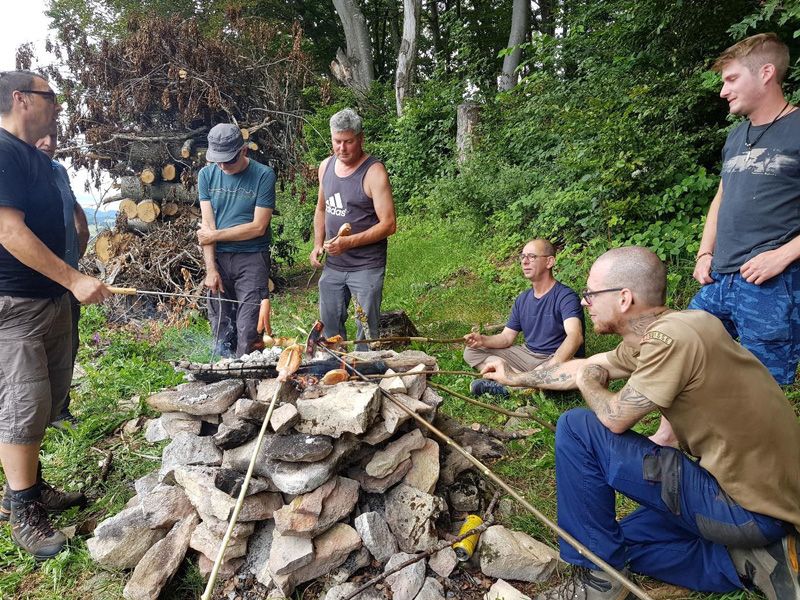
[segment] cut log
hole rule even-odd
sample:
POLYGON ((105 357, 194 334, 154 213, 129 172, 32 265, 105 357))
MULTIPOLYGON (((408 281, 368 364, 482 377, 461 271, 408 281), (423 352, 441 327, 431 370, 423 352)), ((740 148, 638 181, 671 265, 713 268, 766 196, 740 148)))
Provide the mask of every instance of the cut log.
POLYGON ((129 198, 125 198, 121 200, 119 207, 119 211, 125 214, 128 219, 133 219, 137 217, 137 204, 136 200, 129 198))
POLYGON ((187 159, 191 157, 195 142, 195 140, 191 138, 186 140, 183 144, 181 148, 180 154, 182 158, 187 159))
POLYGON ((111 246, 111 239, 113 235, 112 230, 107 230, 100 233, 95 240, 95 253, 98 259, 104 264, 110 260, 111 256, 110 248, 111 246))
POLYGON ((120 180, 120 188, 121 196, 133 199, 139 201, 146 199, 160 200, 164 199, 181 203, 195 203, 197 199, 197 192, 196 188, 187 189, 180 183, 159 183, 151 185, 146 189, 138 177, 132 176, 123 176, 120 180))
POLYGON ((249 139, 250 135, 250 133, 248 129, 246 128, 241 128, 241 131, 243 139, 246 141, 249 139))
POLYGON ((172 217, 177 215, 179 211, 179 205, 176 203, 171 201, 167 201, 162 203, 161 208, 161 212, 163 216, 168 217, 172 217))
POLYGON ((259 150, 259 147, 257 143, 253 142, 249 142, 247 145, 248 149, 255 152, 259 150))
POLYGON ((205 147, 201 148, 196 151, 196 161, 203 164, 207 162, 206 156, 207 148, 205 147))
POLYGON ((137 233, 142 234, 147 234, 155 230, 158 226, 157 222, 145 222, 137 218, 129 219, 127 225, 130 230, 137 233))
POLYGON ((142 183, 146 185, 150 185, 156 182, 157 174, 155 168, 149 166, 144 168, 140 174, 139 178, 142 183))
POLYGON ((177 169, 175 163, 168 163, 163 165, 161 171, 161 177, 163 181, 174 181, 177 175, 177 169))
POLYGON ((161 212, 159 204, 155 201, 151 199, 147 199, 138 203, 137 208, 137 218, 146 223, 152 223, 157 219, 161 212))

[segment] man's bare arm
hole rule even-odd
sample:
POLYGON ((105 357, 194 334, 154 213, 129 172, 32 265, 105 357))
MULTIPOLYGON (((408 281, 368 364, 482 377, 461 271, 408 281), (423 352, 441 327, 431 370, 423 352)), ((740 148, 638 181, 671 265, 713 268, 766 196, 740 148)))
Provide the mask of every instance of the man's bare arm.
POLYGON ((493 335, 485 335, 478 333, 469 333, 464 336, 464 340, 469 348, 477 348, 500 349, 510 347, 514 342, 519 332, 510 328, 505 327, 501 333, 493 335))
POLYGON ((273 210, 272 208, 256 207, 254 211, 254 216, 251 222, 221 229, 209 227, 204 223, 198 231, 198 238, 201 244, 206 245, 220 242, 243 241, 254 239, 264 235, 270 223, 273 210))
POLYGON ((566 333, 566 336, 548 363, 554 365, 562 363, 572 359, 584 340, 581 320, 577 317, 572 317, 563 321, 563 325, 566 333))
MULTIPOLYGON (((201 248, 206 269, 206 277, 204 283, 207 288, 213 292, 219 293, 224 291, 216 263, 216 249, 214 244, 201 244, 201 248)), ((215 219, 212 206, 210 200, 200 200, 202 227, 210 229, 215 229, 215 219)))
POLYGON ((712 257, 715 248, 718 214, 719 208, 722 200, 723 190, 722 182, 719 183, 718 189, 709 209, 704 227, 700 246, 698 251, 698 255, 704 255, 697 260, 693 274, 694 278, 703 285, 714 282, 710 276, 712 257))
POLYGON ((318 179, 319 183, 317 204, 315 209, 313 225, 314 239, 314 243, 313 248, 309 256, 309 260, 312 266, 316 268, 321 268, 320 257, 322 253, 325 239, 325 200, 322 181, 326 167, 330 159, 330 157, 322 161, 318 170, 318 179))
POLYGON ((111 296, 111 293, 105 285, 97 279, 83 274, 72 268, 54 254, 25 224, 23 211, 8 207, 0 207, 0 242, 10 254, 25 265, 70 290, 80 303, 98 303, 111 296))
POLYGON ((619 392, 615 393, 608 390, 609 372, 599 365, 586 364, 577 374, 577 385, 584 399, 589 407, 597 416, 601 423, 614 433, 622 433, 628 430, 644 416, 658 409, 657 405, 633 388, 630 384, 626 384, 619 392))

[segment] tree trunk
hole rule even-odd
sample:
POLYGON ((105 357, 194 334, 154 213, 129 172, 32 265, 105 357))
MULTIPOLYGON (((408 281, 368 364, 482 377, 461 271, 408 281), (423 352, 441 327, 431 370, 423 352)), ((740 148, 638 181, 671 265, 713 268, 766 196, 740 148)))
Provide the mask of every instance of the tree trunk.
POLYGON ((331 66, 335 76, 346 85, 361 93, 366 92, 374 80, 374 72, 372 50, 365 19, 358 5, 357 0, 332 0, 344 28, 347 49, 346 54, 340 50, 331 66))
POLYGON ((438 5, 438 0, 429 0, 430 12, 429 22, 432 36, 433 46, 435 58, 438 60, 443 53, 442 41, 441 36, 440 29, 438 5))
POLYGON ((160 200, 165 199, 183 203, 195 203, 197 200, 197 189, 187 189, 180 183, 158 183, 148 186, 147 191, 137 176, 123 176, 120 180, 120 193, 123 198, 130 198, 139 201, 145 199, 149 199, 160 200))
POLYGON ((507 48, 513 49, 510 54, 505 55, 503 63, 502 72, 500 77, 498 87, 499 91, 506 91, 516 86, 517 78, 516 70, 520 63, 521 51, 519 46, 527 39, 530 8, 529 0, 513 0, 512 20, 507 48))
POLYGON ((160 214, 160 207, 158 203, 151 199, 146 199, 137 204, 137 215, 138 219, 145 223, 152 223, 157 219, 160 214))
POLYGON ((472 102, 465 102, 457 107, 457 160, 459 164, 464 162, 467 158, 473 146, 473 129, 477 124, 479 119, 480 111, 479 105, 472 102))
POLYGON ((405 98, 410 92, 413 80, 414 68, 417 52, 417 36, 418 26, 421 10, 421 0, 403 0, 404 8, 403 35, 397 62, 395 87, 396 93, 396 107, 398 116, 402 115, 405 98))

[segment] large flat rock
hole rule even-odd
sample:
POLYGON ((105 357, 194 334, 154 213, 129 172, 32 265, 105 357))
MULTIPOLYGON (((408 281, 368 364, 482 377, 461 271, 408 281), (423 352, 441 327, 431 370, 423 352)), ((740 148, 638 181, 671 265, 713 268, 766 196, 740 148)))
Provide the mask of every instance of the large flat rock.
POLYGON ((386 496, 386 520, 400 547, 403 552, 423 552, 433 548, 438 541, 435 534, 434 521, 445 507, 444 503, 441 498, 426 494, 410 486, 401 483, 390 490, 386 496))
POLYGON ((241 396, 244 389, 244 383, 240 380, 225 380, 210 384, 195 384, 184 387, 180 386, 175 390, 166 390, 155 393, 148 397, 147 402, 149 406, 162 412, 182 412, 194 415, 209 415, 222 414, 241 396))
POLYGON ((100 523, 94 531, 94 536, 86 541, 87 548, 93 560, 102 566, 113 569, 133 569, 149 549, 167 534, 167 530, 161 529, 151 529, 145 519, 140 505, 124 509, 116 515, 100 523))
POLYGON ((329 528, 335 523, 349 515, 358 501, 359 483, 353 480, 343 477, 336 477, 311 493, 297 497, 290 504, 286 505, 274 513, 276 529, 282 534, 306 538, 315 538, 329 528))
POLYGON ((501 579, 531 582, 541 582, 549 578, 558 563, 558 552, 522 532, 510 530, 499 524, 488 528, 481 536, 478 548, 481 570, 486 576, 501 579))
POLYGON ((378 384, 359 382, 342 382, 326 389, 326 393, 318 398, 299 398, 295 403, 301 419, 295 426, 296 430, 303 433, 326 435, 337 438, 346 432, 358 435, 366 432, 372 424, 380 409, 381 403, 378 384))

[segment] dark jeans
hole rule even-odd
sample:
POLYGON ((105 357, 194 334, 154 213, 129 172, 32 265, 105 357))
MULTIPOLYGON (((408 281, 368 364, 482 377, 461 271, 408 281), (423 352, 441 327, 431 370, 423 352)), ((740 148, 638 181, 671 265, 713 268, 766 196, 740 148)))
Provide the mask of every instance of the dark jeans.
POLYGON ((258 338, 257 327, 260 300, 270 297, 268 285, 270 269, 270 255, 268 251, 249 253, 217 253, 216 262, 225 292, 221 294, 222 298, 232 299, 245 303, 241 304, 216 300, 217 295, 209 293, 209 317, 215 342, 215 352, 222 356, 240 356, 250 352, 258 338))
MULTIPOLYGON (((620 569, 628 562, 631 571, 694 590, 723 593, 743 587, 725 546, 760 547, 784 537, 788 531, 786 522, 746 510, 728 496, 710 473, 676 449, 658 446, 645 437, 631 431, 618 435, 604 427, 590 410, 573 408, 559 418, 556 436, 556 474, 559 525, 615 568, 620 569), (615 490, 642 505, 621 521, 616 521, 615 490)), ((569 563, 590 568, 597 568, 563 540, 560 545, 562 559, 569 563)))

